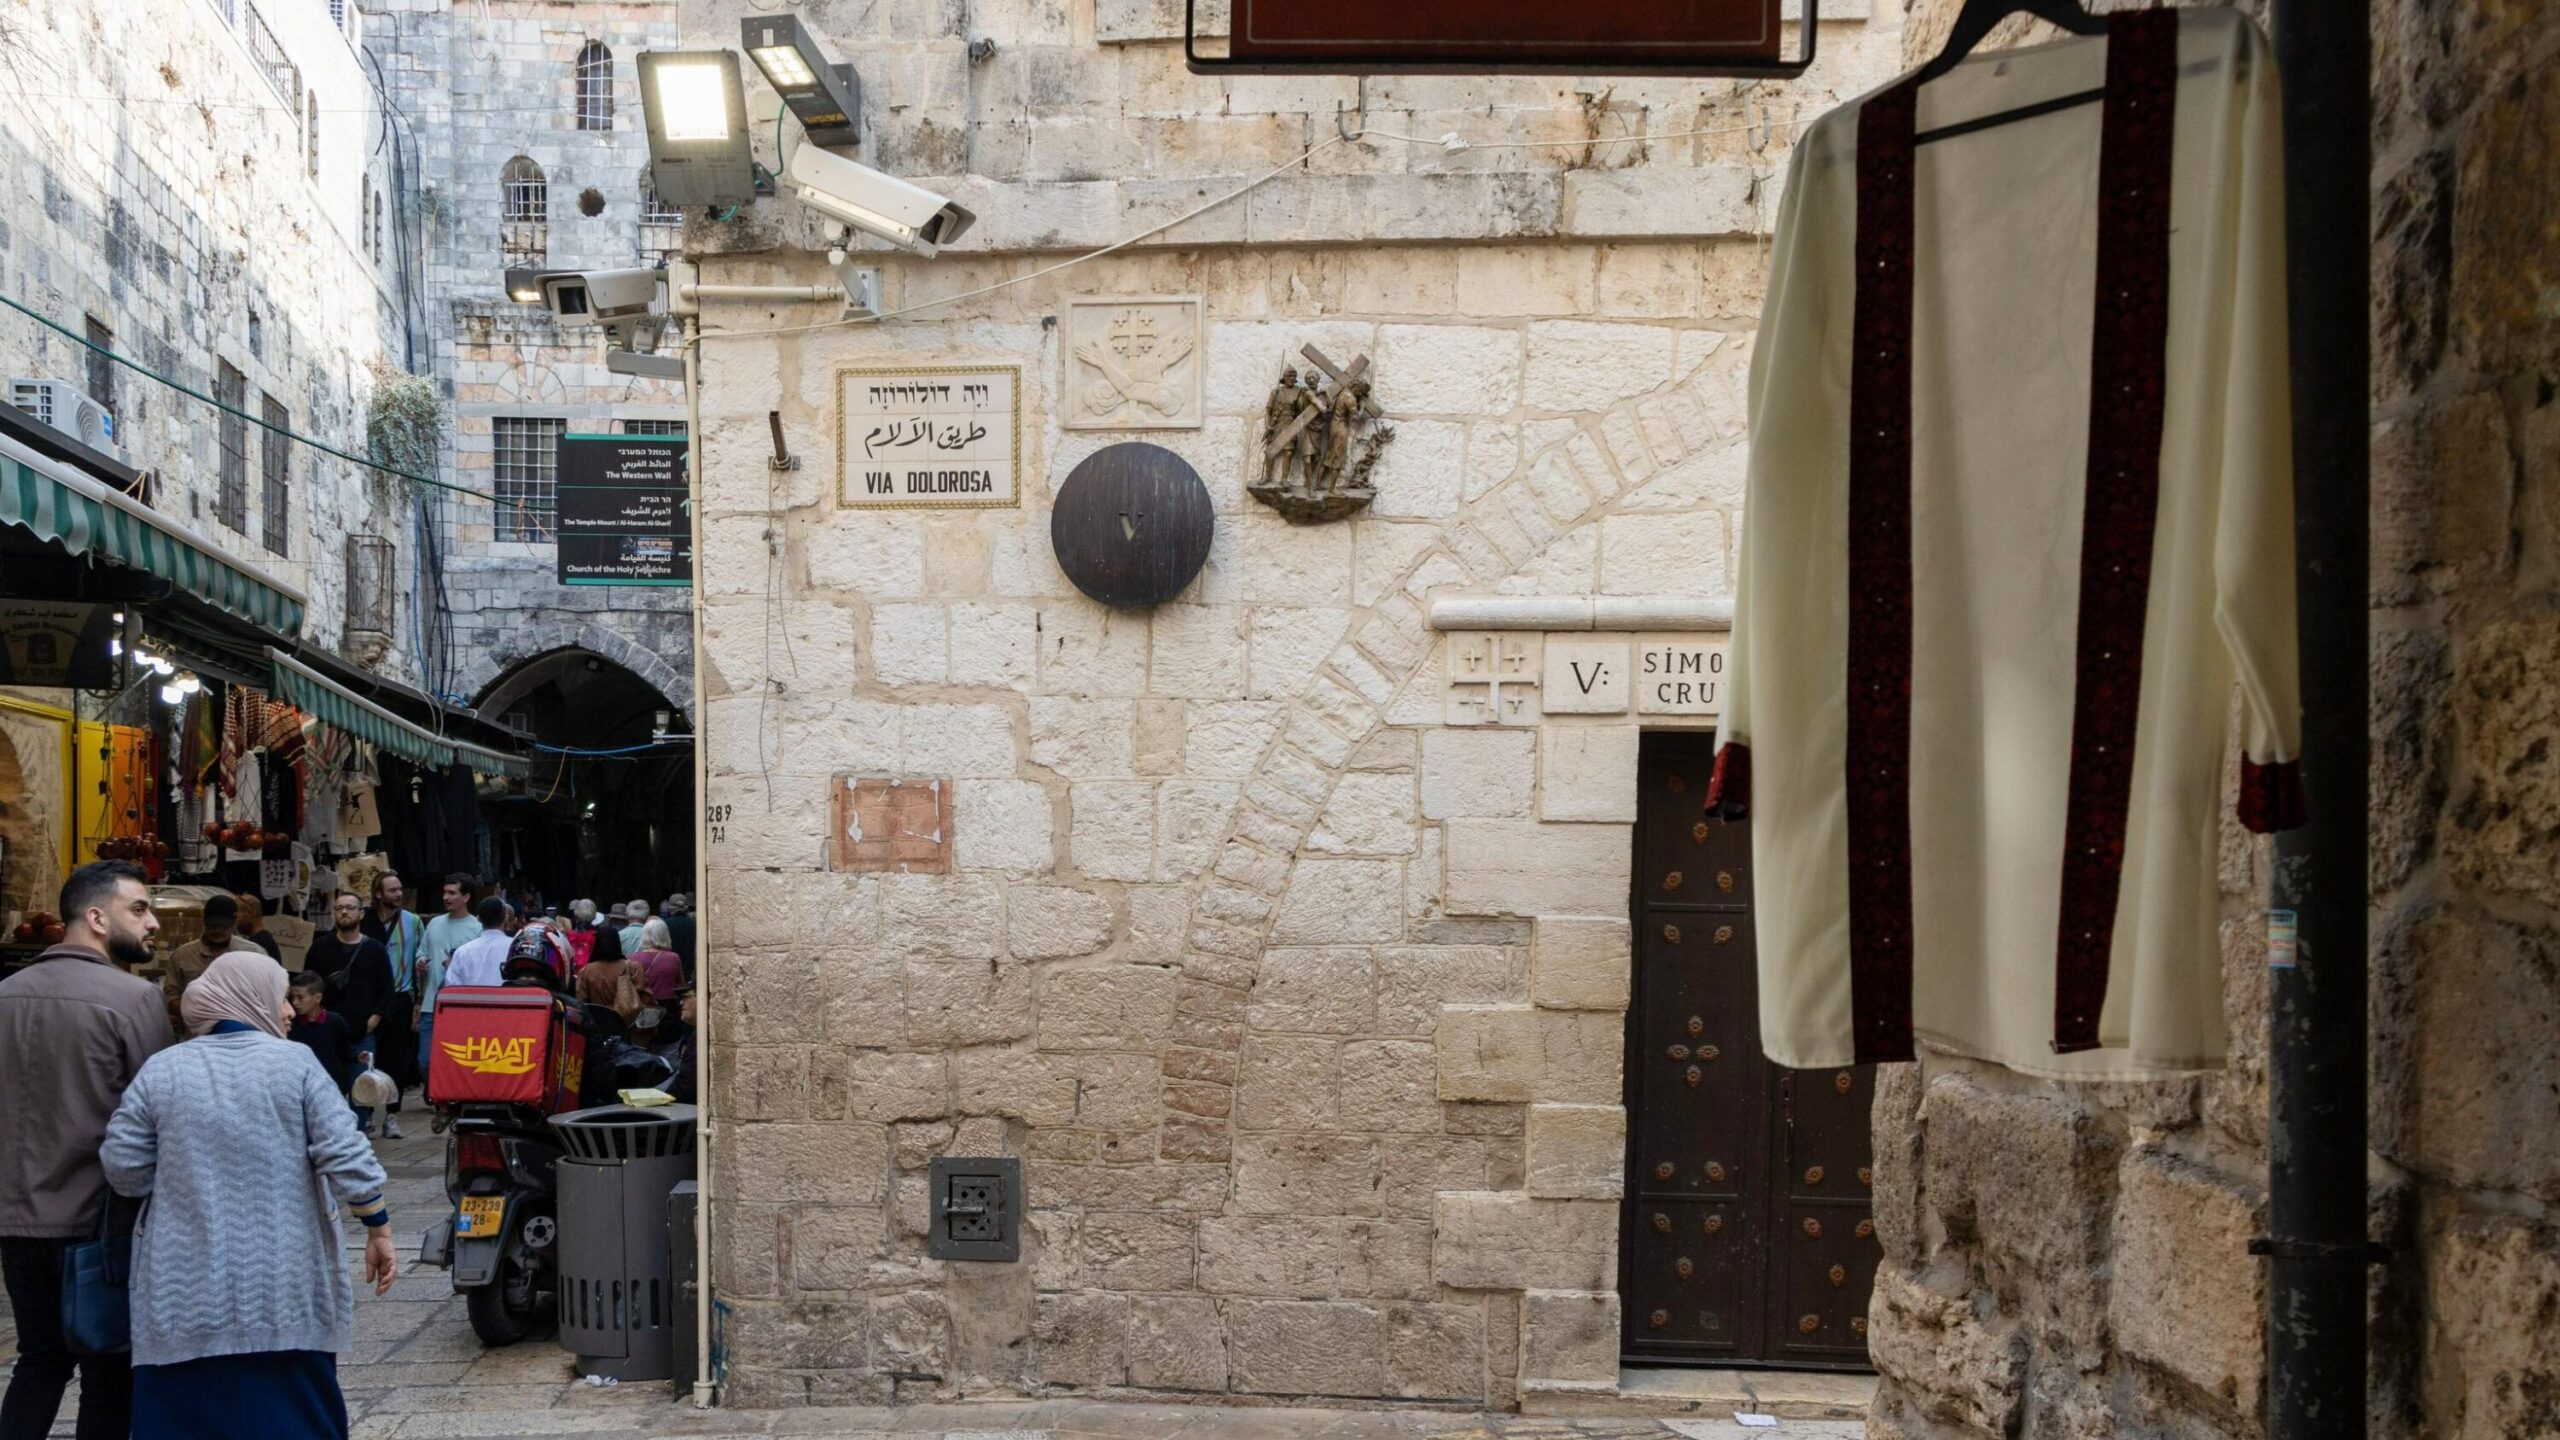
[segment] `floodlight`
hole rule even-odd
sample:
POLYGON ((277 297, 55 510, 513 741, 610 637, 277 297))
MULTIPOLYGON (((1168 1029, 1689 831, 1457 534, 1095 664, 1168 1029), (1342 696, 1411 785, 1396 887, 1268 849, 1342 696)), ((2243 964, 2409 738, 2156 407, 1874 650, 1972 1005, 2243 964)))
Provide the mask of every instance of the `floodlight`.
POLYGON ((851 66, 829 63, 795 14, 749 15, 742 20, 742 41, 748 55, 801 125, 808 141, 822 146, 859 145, 860 84, 851 66))
POLYGON ((734 55, 726 50, 643 52, 639 57, 643 109, 651 160, 652 187, 658 199, 666 205, 723 207, 744 204, 755 197, 755 181, 740 78, 734 55))

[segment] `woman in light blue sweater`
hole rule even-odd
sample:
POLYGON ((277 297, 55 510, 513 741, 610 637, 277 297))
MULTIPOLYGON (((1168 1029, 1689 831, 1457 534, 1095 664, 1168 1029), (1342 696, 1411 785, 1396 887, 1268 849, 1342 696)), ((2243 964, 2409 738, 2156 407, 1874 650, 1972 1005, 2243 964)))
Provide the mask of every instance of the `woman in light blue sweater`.
POLYGON ((283 968, 262 953, 235 953, 219 957, 182 995, 181 1015, 195 1039, 154 1056, 137 1075, 108 1126, 101 1156, 110 1185, 124 1196, 149 1198, 135 1235, 130 1294, 135 1440, 278 1440, 348 1435, 348 1419, 336 1375, 336 1355, 352 1342, 354 1293, 340 1254, 336 1208, 342 1203, 369 1227, 364 1276, 381 1294, 398 1274, 382 1194, 386 1176, 343 1099, 312 1051, 283 1037, 289 1013, 283 968))

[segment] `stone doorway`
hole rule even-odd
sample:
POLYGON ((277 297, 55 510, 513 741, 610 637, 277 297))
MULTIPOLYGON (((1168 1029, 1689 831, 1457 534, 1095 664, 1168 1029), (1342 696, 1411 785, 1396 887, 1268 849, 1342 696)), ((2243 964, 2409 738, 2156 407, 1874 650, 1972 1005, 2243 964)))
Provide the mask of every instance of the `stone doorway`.
POLYGON ((1627 1018, 1628 1175, 1620 1251, 1624 1357, 1631 1363, 1866 1368, 1866 1312, 1879 1250, 1870 1209, 1872 1066, 1797 1072, 1766 1062, 1759 1043, 1748 824, 1706 817, 1702 803, 1712 765, 1713 736, 1694 732, 1647 733, 1642 739, 1633 879, 1633 994, 1627 1018))

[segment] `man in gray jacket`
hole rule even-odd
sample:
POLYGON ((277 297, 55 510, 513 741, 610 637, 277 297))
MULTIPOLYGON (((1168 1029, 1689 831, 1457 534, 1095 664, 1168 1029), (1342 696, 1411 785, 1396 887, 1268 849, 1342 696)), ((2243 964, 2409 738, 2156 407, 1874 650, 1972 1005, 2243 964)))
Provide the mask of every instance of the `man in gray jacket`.
POLYGON ((75 1364, 82 1382, 79 1440, 121 1440, 129 1431, 131 1371, 125 1354, 74 1357, 65 1345, 60 1323, 64 1252, 69 1245, 94 1235, 108 1192, 99 1152, 108 1120, 145 1060, 172 1041, 160 989, 127 971, 150 960, 158 926, 143 870, 128 861, 100 861, 77 868, 60 894, 67 938, 0 985, 0 1135, 0 1265, 17 1330, 18 1358, 0 1410, 0 1440, 36 1440, 49 1432, 75 1364))

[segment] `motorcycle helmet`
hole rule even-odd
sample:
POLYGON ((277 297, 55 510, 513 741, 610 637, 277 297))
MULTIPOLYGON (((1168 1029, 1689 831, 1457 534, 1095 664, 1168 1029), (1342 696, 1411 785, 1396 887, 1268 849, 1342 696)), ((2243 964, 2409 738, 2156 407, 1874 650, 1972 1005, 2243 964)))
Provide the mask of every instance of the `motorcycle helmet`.
POLYGON ((567 971, 564 953, 557 938, 546 924, 538 922, 524 927, 511 942, 502 970, 504 984, 536 984, 555 989, 563 987, 567 971))

